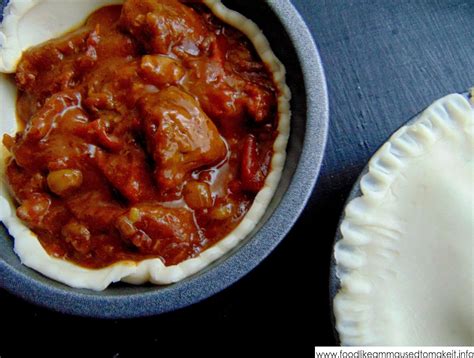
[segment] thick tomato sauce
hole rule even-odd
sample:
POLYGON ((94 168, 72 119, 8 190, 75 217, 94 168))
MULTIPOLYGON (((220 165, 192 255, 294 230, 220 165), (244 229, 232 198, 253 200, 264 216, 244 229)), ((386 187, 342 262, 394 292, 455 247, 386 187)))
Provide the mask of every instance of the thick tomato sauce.
POLYGON ((84 26, 71 33, 25 51, 15 76, 19 94, 16 111, 25 128, 14 137, 4 136, 3 142, 12 155, 6 168, 9 187, 18 204, 17 215, 33 230, 48 253, 86 267, 99 268, 121 260, 140 260, 159 256, 168 266, 194 256, 224 237, 239 223, 263 184, 269 170, 277 123, 277 91, 270 74, 242 33, 221 22, 197 1, 153 0, 132 0, 118 6, 105 7, 92 14, 84 26))

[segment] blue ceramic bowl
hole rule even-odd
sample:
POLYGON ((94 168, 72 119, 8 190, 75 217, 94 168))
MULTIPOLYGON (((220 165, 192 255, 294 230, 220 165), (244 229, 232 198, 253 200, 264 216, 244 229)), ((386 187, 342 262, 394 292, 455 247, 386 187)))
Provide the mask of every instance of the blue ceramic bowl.
MULTIPOLYGON (((292 93, 291 134, 287 150, 287 160, 279 187, 263 219, 250 236, 221 258, 200 272, 175 284, 164 286, 115 284, 101 292, 71 288, 49 279, 21 264, 13 249, 12 241, 4 227, 0 225, 0 286, 27 301, 61 312, 83 316, 107 318, 122 318, 154 315, 187 306, 213 295, 241 278, 259 264, 287 234, 304 208, 315 184, 321 164, 326 141, 328 122, 328 101, 326 84, 319 54, 308 29, 298 12, 288 0, 252 1, 223 1, 228 7, 237 10, 258 24, 267 36, 275 53, 287 68, 287 81, 292 93)), ((7 0, 3 1, 0 7, 2 13, 7 0)))

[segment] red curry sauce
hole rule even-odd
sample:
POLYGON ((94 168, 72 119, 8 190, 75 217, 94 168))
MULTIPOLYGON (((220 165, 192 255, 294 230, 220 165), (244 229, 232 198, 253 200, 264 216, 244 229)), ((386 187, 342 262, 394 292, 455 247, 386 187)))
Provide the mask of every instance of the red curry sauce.
POLYGON ((120 6, 105 7, 92 14, 84 26, 73 32, 26 51, 17 67, 16 81, 19 92, 17 114, 26 127, 13 138, 5 135, 3 141, 13 157, 8 161, 7 176, 9 187, 18 204, 17 215, 37 234, 42 245, 51 255, 69 260, 86 267, 99 268, 121 260, 139 260, 159 256, 167 266, 197 255, 222 238, 237 226, 263 184, 269 169, 273 143, 277 132, 277 91, 271 75, 243 34, 218 20, 206 7, 196 1, 156 0, 131 0, 120 6))

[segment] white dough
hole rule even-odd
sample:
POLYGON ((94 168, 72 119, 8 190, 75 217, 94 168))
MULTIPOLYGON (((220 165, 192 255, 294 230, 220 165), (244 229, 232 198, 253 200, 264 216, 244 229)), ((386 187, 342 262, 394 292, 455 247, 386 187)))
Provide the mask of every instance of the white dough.
POLYGON ((439 100, 425 110, 414 123, 398 130, 370 160, 368 173, 361 180, 362 196, 355 198, 347 205, 341 226, 342 240, 336 244, 335 253, 338 274, 342 286, 334 301, 334 311, 341 343, 347 345, 434 345, 441 346, 448 345, 465 346, 474 344, 474 267, 473 263, 474 223, 474 109, 467 99, 454 93, 439 100))

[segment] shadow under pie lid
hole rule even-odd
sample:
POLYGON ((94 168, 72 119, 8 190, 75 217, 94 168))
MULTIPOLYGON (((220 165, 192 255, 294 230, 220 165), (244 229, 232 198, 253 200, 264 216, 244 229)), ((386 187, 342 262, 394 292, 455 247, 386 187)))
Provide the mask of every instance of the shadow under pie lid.
POLYGON ((3 229, 2 235, 8 240, 2 240, 0 250, 3 259, 0 263, 2 287, 30 301, 64 312, 97 317, 133 317, 166 312, 198 301, 215 293, 231 284, 254 268, 284 237, 302 211, 317 177, 326 140, 327 126, 327 94, 321 64, 316 48, 306 26, 292 5, 284 1, 279 2, 251 4, 229 1, 225 3, 257 22, 269 39, 273 49, 286 65, 288 78, 287 82, 293 93, 292 106, 294 110, 288 149, 288 161, 283 169, 281 181, 265 215, 246 240, 204 270, 178 283, 163 287, 115 285, 102 292, 92 292, 85 290, 68 288, 22 266, 12 250, 12 243, 3 229), (261 13, 266 15, 263 23, 261 13))
POLYGON ((452 94, 438 100, 393 134, 371 159, 352 190, 337 234, 331 270, 331 296, 336 329, 341 345, 454 345, 461 346, 474 344, 474 266, 472 266, 474 237, 473 219, 474 205, 474 104, 468 95, 452 94))

